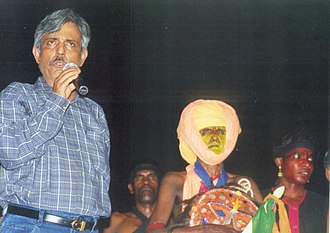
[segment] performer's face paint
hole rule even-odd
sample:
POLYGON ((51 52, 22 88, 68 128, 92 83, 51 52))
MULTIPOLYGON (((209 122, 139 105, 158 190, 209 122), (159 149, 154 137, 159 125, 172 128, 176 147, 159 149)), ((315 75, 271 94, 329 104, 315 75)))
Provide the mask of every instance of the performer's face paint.
POLYGON ((210 126, 212 127, 207 127, 202 129, 199 131, 202 137, 203 141, 207 146, 207 147, 215 153, 217 154, 221 154, 223 152, 226 141, 226 128, 223 126, 210 126))
POLYGON ((299 184, 305 184, 308 182, 311 175, 314 169, 313 158, 313 151, 307 148, 297 148, 292 150, 287 153, 286 154, 283 159, 282 170, 285 179, 292 183, 299 184))

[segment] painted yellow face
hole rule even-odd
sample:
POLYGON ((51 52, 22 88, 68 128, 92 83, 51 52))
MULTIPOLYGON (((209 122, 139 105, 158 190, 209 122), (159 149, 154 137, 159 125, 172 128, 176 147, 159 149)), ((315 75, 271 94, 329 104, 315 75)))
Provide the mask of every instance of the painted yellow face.
POLYGON ((202 137, 203 142, 207 145, 207 147, 215 153, 217 154, 221 154, 223 152, 226 141, 226 128, 223 126, 211 126, 202 129, 199 131, 202 137))

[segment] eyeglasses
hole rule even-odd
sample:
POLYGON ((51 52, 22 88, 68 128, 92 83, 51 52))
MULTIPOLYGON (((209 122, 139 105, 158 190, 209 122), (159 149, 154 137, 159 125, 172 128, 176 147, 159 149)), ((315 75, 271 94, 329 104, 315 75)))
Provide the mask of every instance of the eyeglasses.
POLYGON ((305 158, 310 162, 312 162, 313 161, 312 154, 305 152, 295 152, 291 153, 287 155, 286 154, 286 158, 293 158, 297 160, 299 160, 305 158))

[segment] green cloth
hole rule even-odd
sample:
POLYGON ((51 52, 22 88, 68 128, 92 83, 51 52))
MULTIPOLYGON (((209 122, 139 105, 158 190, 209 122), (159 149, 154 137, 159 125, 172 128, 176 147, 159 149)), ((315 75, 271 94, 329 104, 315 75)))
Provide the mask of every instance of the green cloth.
POLYGON ((253 217, 252 223, 252 227, 253 233, 272 233, 273 226, 275 221, 275 214, 273 210, 274 208, 275 203, 274 199, 270 198, 265 202, 261 205, 256 213, 253 217))

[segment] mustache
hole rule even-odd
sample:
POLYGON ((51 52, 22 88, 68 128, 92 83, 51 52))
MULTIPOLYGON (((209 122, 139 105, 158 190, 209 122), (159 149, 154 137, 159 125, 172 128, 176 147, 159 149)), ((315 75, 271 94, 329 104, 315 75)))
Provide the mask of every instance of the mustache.
POLYGON ((49 65, 53 65, 54 63, 61 62, 66 63, 68 62, 64 60, 63 57, 58 57, 60 56, 56 57, 49 62, 49 65))

